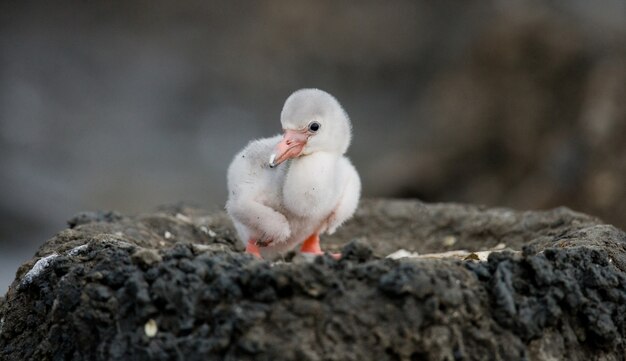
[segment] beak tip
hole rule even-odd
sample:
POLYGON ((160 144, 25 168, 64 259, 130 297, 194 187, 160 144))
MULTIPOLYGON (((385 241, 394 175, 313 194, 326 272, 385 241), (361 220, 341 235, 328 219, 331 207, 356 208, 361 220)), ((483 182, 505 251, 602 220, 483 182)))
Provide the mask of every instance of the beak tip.
POLYGON ((270 157, 269 162, 269 166, 270 168, 274 168, 277 164, 275 164, 275 160, 276 156, 277 155, 273 154, 270 157))

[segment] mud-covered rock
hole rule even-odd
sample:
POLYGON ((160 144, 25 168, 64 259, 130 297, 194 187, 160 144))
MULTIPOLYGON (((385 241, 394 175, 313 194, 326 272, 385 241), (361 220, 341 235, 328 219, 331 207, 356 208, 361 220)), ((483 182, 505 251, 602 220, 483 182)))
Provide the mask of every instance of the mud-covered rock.
POLYGON ((344 253, 339 261, 329 255, 308 259, 292 256, 265 262, 243 253, 224 214, 177 206, 144 216, 83 217, 42 246, 34 259, 22 266, 4 300, 0 298, 0 360, 447 360, 621 360, 626 350, 626 233, 599 220, 564 208, 549 211, 527 212, 449 204, 425 204, 415 201, 364 201, 355 218, 335 235, 322 239, 327 249, 344 253), (415 258, 390 259, 384 257, 400 248, 420 253, 465 249, 475 251, 494 249, 487 261, 415 258))

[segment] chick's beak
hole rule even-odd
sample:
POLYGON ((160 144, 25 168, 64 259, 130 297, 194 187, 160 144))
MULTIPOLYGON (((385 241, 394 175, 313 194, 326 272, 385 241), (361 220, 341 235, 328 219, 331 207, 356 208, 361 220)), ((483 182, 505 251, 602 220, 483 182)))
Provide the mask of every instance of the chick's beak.
POLYGON ((308 135, 306 131, 292 130, 285 130, 282 140, 277 145, 269 160, 269 165, 272 169, 286 160, 297 157, 301 154, 308 139, 308 135))

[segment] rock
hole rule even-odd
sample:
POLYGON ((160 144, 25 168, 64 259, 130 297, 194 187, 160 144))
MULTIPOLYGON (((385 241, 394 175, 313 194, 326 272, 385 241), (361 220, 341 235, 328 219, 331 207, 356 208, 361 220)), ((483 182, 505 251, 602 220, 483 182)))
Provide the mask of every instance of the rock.
POLYGON ((99 211, 95 212, 82 212, 77 214, 68 220, 67 223, 70 228, 74 228, 80 225, 86 224, 94 222, 105 222, 110 223, 121 220, 122 216, 118 213, 113 211, 99 211))
POLYGON ((78 223, 43 244, 34 258, 21 267, 5 298, 0 300, 0 359, 127 360, 181 359, 198 360, 331 360, 496 360, 620 360, 626 349, 626 233, 595 218, 563 208, 533 212, 455 204, 428 204, 406 200, 365 200, 353 220, 333 236, 321 240, 328 250, 342 251, 345 257, 339 260, 324 255, 307 262, 291 255, 279 261, 262 261, 244 253, 225 215, 177 206, 146 215, 78 223), (420 255, 396 260, 384 257, 400 249, 420 255), (462 257, 445 257, 459 250, 469 251, 462 257), (466 259, 468 254, 489 256, 466 259))
POLYGON ((148 267, 154 264, 162 261, 162 258, 155 249, 141 249, 133 253, 131 257, 135 263, 137 263, 145 267, 148 267))

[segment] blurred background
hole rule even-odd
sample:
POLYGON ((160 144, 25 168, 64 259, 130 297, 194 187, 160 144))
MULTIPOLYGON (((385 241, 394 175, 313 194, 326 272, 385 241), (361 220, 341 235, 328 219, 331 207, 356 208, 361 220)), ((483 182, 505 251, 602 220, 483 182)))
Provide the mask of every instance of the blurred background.
POLYGON ((225 172, 231 157, 251 139, 274 135, 280 131, 279 114, 284 100, 295 89, 314 86, 331 92, 342 102, 353 121, 355 136, 349 154, 360 171, 366 196, 417 197, 426 201, 469 202, 526 209, 541 209, 563 205, 600 217, 626 229, 626 2, 620 0, 488 1, 237 1, 146 1, 2 2, 0 6, 0 292, 4 293, 19 264, 31 257, 38 245, 65 227, 65 220, 81 210, 113 209, 126 213, 151 211, 160 204, 184 201, 208 208, 222 208, 226 198, 225 172))

